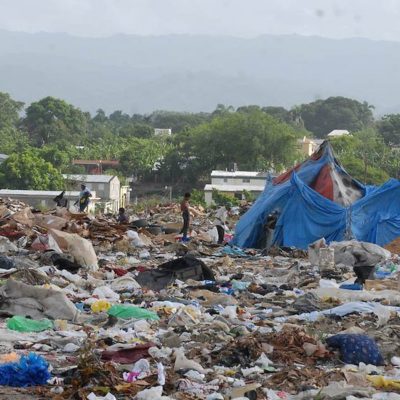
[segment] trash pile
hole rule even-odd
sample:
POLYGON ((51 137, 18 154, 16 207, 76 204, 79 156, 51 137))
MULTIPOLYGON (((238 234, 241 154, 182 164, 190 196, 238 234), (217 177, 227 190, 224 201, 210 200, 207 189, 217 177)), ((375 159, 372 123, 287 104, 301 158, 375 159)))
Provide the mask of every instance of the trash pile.
POLYGON ((179 242, 180 210, 174 205, 153 208, 149 215, 136 215, 129 224, 121 225, 108 216, 93 217, 60 209, 47 213, 37 212, 19 202, 4 199, 0 204, 0 390, 7 398, 100 399, 174 400, 281 399, 400 399, 400 260, 397 254, 375 245, 354 241, 327 244, 322 240, 312 244, 307 252, 290 248, 272 249, 269 253, 214 243, 212 212, 200 209, 194 217, 190 242, 179 242))

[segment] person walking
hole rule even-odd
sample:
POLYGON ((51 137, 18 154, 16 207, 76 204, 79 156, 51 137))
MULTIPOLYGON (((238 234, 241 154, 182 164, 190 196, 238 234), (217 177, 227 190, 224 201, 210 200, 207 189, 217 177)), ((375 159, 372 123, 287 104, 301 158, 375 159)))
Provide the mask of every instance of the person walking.
POLYGON ((228 204, 223 206, 218 209, 215 216, 216 220, 215 219, 215 224, 218 234, 218 244, 222 244, 224 240, 225 231, 226 227, 226 221, 230 212, 231 208, 230 204, 228 204))
POLYGON ((89 204, 92 195, 90 191, 86 186, 85 184, 81 184, 81 191, 79 195, 79 199, 75 203, 76 206, 78 204, 80 213, 81 212, 85 212, 89 204))
POLYGON ((182 235, 182 241, 184 242, 188 241, 188 236, 187 238, 189 228, 190 220, 190 213, 189 209, 190 207, 190 203, 189 205, 191 194, 189 193, 185 193, 184 196, 183 200, 180 205, 181 213, 182 211, 183 224, 182 228, 180 232, 182 235))

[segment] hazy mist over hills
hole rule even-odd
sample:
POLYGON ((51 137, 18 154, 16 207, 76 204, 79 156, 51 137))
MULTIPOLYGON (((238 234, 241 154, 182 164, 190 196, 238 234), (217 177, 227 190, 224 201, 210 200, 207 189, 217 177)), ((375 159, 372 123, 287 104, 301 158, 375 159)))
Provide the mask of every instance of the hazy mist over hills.
POLYGON ((120 35, 104 38, 87 38, 70 36, 66 34, 44 33, 32 34, 0 31, 0 91, 9 92, 14 98, 28 103, 49 95, 62 98, 85 110, 93 112, 100 107, 108 112, 120 109, 128 113, 142 113, 160 109, 183 111, 211 111, 219 103, 236 106, 249 104, 291 106, 321 98, 339 95, 367 101, 375 106, 378 114, 400 111, 400 43, 357 39, 344 39, 338 40, 315 37, 266 35, 254 38, 178 35, 157 37, 120 35))

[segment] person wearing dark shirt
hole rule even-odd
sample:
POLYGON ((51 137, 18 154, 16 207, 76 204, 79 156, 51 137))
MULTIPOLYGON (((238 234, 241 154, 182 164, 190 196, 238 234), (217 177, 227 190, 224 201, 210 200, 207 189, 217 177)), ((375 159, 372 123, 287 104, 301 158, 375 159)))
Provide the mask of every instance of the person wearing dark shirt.
POLYGON ((119 207, 119 212, 117 218, 118 223, 123 224, 129 223, 129 218, 126 212, 125 208, 121 207, 120 209, 119 207))
POLYGON ((190 221, 189 205, 190 197, 191 197, 190 193, 185 193, 183 200, 180 205, 183 221, 183 226, 180 233, 182 234, 182 241, 187 241, 188 239, 187 235, 188 233, 190 221))

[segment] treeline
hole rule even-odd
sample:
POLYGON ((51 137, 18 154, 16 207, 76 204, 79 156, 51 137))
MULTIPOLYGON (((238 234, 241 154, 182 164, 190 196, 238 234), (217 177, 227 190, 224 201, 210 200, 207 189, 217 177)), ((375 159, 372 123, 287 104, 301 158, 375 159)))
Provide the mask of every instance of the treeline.
POLYGON ((389 115, 375 121, 371 105, 342 97, 333 97, 298 106, 290 110, 279 107, 242 106, 236 109, 219 104, 212 113, 193 113, 156 111, 148 115, 129 115, 118 110, 108 115, 101 109, 92 115, 60 99, 48 97, 27 106, 13 99, 7 93, 0 93, 0 152, 10 156, 0 167, 0 184, 2 188, 27 189, 59 189, 63 187, 62 173, 83 173, 82 168, 71 164, 73 159, 120 160, 119 169, 107 172, 144 181, 153 179, 184 188, 195 187, 209 180, 209 175, 212 169, 224 169, 235 163, 242 169, 280 171, 291 166, 301 158, 296 141, 304 136, 322 138, 333 129, 346 129, 355 134, 351 137, 336 139, 334 145, 342 162, 355 177, 367 183, 380 183, 390 176, 398 177, 400 162, 398 151, 392 147, 400 144, 400 114, 389 115), (172 128, 173 136, 154 136, 154 128, 172 128))

